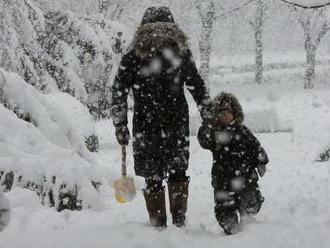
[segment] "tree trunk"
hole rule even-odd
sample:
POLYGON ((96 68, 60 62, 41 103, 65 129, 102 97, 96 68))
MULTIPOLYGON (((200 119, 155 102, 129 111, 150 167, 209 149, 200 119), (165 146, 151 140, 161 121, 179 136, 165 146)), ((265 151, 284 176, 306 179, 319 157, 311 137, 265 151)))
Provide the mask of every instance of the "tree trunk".
POLYGON ((203 32, 201 35, 201 39, 199 43, 200 59, 201 64, 200 67, 200 72, 202 77, 208 85, 210 69, 210 62, 211 46, 210 39, 212 30, 208 27, 209 28, 203 28, 203 32))
POLYGON ((304 83, 304 88, 306 89, 310 89, 314 87, 313 82, 313 80, 315 76, 315 72, 316 54, 316 46, 312 44, 311 39, 310 37, 307 37, 305 42, 306 58, 306 65, 304 83))
POLYGON ((199 44, 200 58, 201 65, 200 66, 200 74, 208 86, 209 84, 210 62, 210 57, 212 48, 211 41, 211 37, 213 29, 214 18, 215 12, 215 7, 213 1, 212 1, 208 4, 207 8, 207 12, 203 14, 201 8, 200 11, 200 15, 202 23, 202 27, 201 36, 199 44))
POLYGON ((255 24, 255 61, 256 65, 255 77, 255 81, 258 85, 262 84, 263 78, 263 51, 262 34, 263 30, 262 30, 264 14, 263 11, 263 1, 258 1, 257 12, 256 11, 255 24))

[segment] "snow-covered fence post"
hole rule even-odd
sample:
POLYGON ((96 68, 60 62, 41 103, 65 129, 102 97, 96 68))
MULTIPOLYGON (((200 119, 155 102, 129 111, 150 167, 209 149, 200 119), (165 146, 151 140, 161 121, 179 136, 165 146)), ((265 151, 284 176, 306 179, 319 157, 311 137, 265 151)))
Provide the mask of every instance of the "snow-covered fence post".
POLYGON ((316 52, 319 46, 322 39, 325 35, 330 29, 330 18, 328 13, 329 9, 325 7, 321 8, 313 9, 308 9, 300 8, 295 6, 291 9, 296 13, 298 22, 301 24, 305 37, 304 48, 306 52, 306 63, 304 81, 304 89, 310 89, 314 87, 313 80, 315 76, 316 52))

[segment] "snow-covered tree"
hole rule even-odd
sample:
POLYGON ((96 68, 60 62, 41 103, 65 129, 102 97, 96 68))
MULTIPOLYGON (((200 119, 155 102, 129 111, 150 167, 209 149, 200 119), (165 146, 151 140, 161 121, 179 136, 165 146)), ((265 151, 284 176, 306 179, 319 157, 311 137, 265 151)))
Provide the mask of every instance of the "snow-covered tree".
POLYGON ((208 83, 209 79, 210 67, 210 60, 212 45, 212 40, 211 36, 213 31, 213 27, 215 19, 216 10, 216 6, 214 0, 206 0, 208 1, 200 0, 195 0, 195 4, 201 21, 201 34, 199 42, 200 62, 200 73, 203 79, 208 83))
POLYGON ((40 55, 40 48, 36 41, 36 33, 34 24, 37 25, 43 21, 37 18, 41 17, 37 13, 33 14, 34 11, 38 11, 35 7, 32 2, 28 0, 24 1, 15 0, 11 1, 0 1, 0 28, 1 32, 0 43, 0 67, 5 68, 6 70, 18 72, 21 75, 32 85, 41 90, 44 86, 44 81, 41 79, 44 75, 38 69, 34 67, 33 57, 40 55), (34 23, 29 19, 33 19, 34 23))
POLYGON ((126 45, 126 29, 121 25, 115 22, 110 22, 99 15, 95 15, 85 18, 68 11, 48 11, 44 13, 38 8, 33 0, 17 0, 9 1, 0 1, 0 29, 2 34, 0 38, 0 66, 6 70, 19 73, 26 81, 37 89, 46 93, 60 91, 68 93, 89 107, 90 111, 96 119, 105 117, 109 118, 110 86, 117 61, 126 45))
POLYGON ((222 2, 211 0, 204 1, 202 0, 195 0, 195 7, 197 8, 198 12, 201 22, 200 39, 199 44, 200 60, 200 72, 204 80, 207 82, 209 81, 210 65, 210 60, 212 48, 212 34, 214 30, 215 22, 220 21, 226 18, 230 17, 237 18, 235 14, 244 11, 246 11, 245 7, 251 4, 255 0, 247 0, 246 2, 236 1, 220 1, 222 2))
POLYGON ((292 10, 296 13, 297 19, 301 26, 302 27, 305 39, 304 46, 306 53, 306 65, 304 81, 305 80, 304 86, 306 89, 310 89, 314 87, 313 80, 315 76, 316 52, 323 38, 328 32, 330 29, 330 21, 329 8, 306 9, 297 7, 292 7, 292 10))
POLYGON ((260 85, 263 81, 263 73, 264 69, 263 64, 263 32, 264 24, 266 20, 266 16, 265 13, 267 10, 269 1, 260 0, 256 0, 254 3, 255 7, 254 16, 254 21, 249 21, 249 22, 252 27, 254 32, 255 48, 255 80, 256 84, 260 85))

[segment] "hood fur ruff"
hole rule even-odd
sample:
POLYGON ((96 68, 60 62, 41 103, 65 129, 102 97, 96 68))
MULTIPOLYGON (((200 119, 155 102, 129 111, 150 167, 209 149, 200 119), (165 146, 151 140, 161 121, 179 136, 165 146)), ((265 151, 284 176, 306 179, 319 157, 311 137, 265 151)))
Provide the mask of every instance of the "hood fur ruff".
POLYGON ((151 23, 140 26, 135 33, 133 41, 131 45, 131 49, 135 51, 137 55, 143 58, 150 56, 156 52, 161 52, 165 48, 169 48, 174 49, 175 54, 177 52, 180 56, 186 54, 188 50, 187 39, 185 35, 177 25, 176 23, 164 22, 158 22, 154 23, 151 23))
POLYGON ((214 117, 219 114, 221 108, 227 104, 229 104, 231 107, 233 111, 233 114, 234 118, 238 124, 242 124, 242 123, 244 120, 244 115, 242 107, 238 100, 233 94, 224 92, 221 92, 221 94, 217 96, 213 99, 212 105, 212 109, 213 117, 214 117))

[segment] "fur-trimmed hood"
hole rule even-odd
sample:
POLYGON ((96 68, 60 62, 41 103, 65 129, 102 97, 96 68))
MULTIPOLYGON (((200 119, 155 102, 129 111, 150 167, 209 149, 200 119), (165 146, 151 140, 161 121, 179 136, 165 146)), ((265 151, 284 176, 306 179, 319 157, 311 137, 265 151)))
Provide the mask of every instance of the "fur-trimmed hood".
POLYGON ((161 52, 165 48, 169 48, 171 49, 180 56, 182 56, 187 53, 189 49, 187 44, 187 40, 186 36, 176 23, 166 22, 158 22, 154 23, 151 23, 139 26, 139 27, 135 33, 130 49, 135 51, 138 56, 144 58, 151 56, 156 52, 161 52))
POLYGON ((215 97, 212 102, 212 111, 213 117, 214 117, 219 114, 220 108, 224 107, 224 105, 229 104, 233 111, 233 114, 234 118, 238 124, 242 124, 242 123, 244 119, 244 115, 242 107, 238 100, 233 94, 224 92, 221 92, 221 94, 215 97))

